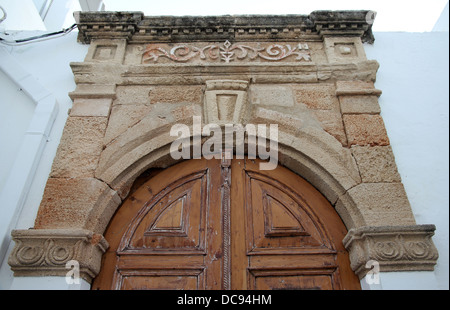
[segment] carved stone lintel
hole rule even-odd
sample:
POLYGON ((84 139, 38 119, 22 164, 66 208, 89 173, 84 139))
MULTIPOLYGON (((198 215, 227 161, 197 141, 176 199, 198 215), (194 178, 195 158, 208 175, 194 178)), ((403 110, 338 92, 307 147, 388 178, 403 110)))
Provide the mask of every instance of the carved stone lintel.
POLYGON ((361 227, 357 229, 351 229, 343 241, 344 246, 348 250, 350 255, 351 267, 359 277, 361 279, 370 271, 370 267, 365 265, 372 260, 378 262, 381 272, 400 271, 433 271, 438 257, 438 252, 430 237, 434 236, 435 225, 413 225, 411 226, 397 226, 361 227))
POLYGON ((15 276, 66 276, 71 269, 66 267, 66 263, 72 260, 78 261, 79 267, 79 276, 90 283, 100 270, 102 255, 109 246, 107 242, 102 235, 86 230, 50 229, 31 229, 29 230, 16 230, 12 231, 12 238, 15 242, 15 246, 9 258, 8 262, 15 276))

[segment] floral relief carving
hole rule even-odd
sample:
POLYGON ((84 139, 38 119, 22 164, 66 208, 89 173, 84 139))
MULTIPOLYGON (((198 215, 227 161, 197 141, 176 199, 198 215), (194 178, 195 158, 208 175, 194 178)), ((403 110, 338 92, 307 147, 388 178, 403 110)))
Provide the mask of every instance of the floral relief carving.
POLYGON ((289 44, 273 44, 263 47, 259 44, 252 46, 238 43, 232 44, 227 39, 222 45, 212 44, 203 47, 199 47, 187 44, 176 45, 170 49, 158 44, 149 44, 144 51, 142 61, 144 63, 157 63, 160 57, 164 57, 176 62, 186 62, 194 58, 198 57, 202 60, 214 60, 227 63, 238 60, 247 60, 251 61, 259 58, 270 61, 279 61, 292 56, 297 56, 293 59, 297 61, 311 61, 310 51, 307 43, 299 43, 293 47, 289 44))

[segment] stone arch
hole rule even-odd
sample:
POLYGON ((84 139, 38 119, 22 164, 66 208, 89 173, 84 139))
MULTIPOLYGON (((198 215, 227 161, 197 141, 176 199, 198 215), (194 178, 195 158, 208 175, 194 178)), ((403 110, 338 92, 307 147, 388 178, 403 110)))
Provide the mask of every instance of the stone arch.
MULTIPOLYGON (((280 119, 265 120, 270 121, 279 125, 279 136, 278 141, 279 163, 306 179, 314 186, 334 205, 348 190, 361 182, 356 163, 349 150, 345 149, 330 135, 320 129, 311 127, 298 130, 295 134, 288 132, 280 119)), ((170 137, 168 133, 173 122, 140 134, 140 125, 131 128, 120 136, 104 150, 96 173, 96 177, 106 183, 119 194, 122 199, 126 197, 131 186, 137 177, 149 168, 165 168, 178 162, 169 155, 170 146, 175 137, 170 137)), ((98 208, 91 211, 86 228, 98 233, 102 233, 119 204, 119 200, 111 200, 108 196, 102 195, 95 204, 98 208)), ((337 210, 348 230, 349 229, 365 225, 364 218, 352 201, 348 200, 341 203, 337 210)), ((180 123, 188 123, 190 118, 180 119, 180 123)), ((244 149, 248 149, 248 141, 246 140, 244 149)), ((194 137, 191 125, 191 142, 194 137)), ((203 138, 202 143, 207 139, 203 138)))

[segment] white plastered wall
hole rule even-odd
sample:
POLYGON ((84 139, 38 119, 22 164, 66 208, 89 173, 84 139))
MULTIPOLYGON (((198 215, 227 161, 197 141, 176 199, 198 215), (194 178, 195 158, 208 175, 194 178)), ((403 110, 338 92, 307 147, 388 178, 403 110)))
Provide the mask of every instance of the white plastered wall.
MULTIPOLYGON (((391 274, 385 276, 385 288, 400 287, 403 282, 408 288, 425 289, 430 288, 449 289, 449 283, 449 176, 449 32, 407 33, 395 32, 375 33, 376 42, 372 45, 364 45, 368 59, 376 59, 380 64, 375 87, 383 91, 379 100, 381 111, 396 160, 397 166, 418 224, 436 224, 436 231, 433 240, 439 252, 439 259, 434 274, 437 280, 437 285, 431 287, 428 273, 411 272, 408 276, 391 274)), ((383 274, 380 282, 383 286, 383 274)))

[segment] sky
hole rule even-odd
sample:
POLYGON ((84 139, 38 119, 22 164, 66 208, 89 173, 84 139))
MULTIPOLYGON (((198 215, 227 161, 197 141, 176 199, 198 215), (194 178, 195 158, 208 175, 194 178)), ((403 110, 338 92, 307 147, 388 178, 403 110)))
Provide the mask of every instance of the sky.
POLYGON ((201 16, 214 15, 267 14, 308 14, 315 10, 369 10, 376 11, 377 15, 373 27, 373 32, 396 31, 421 32, 431 31, 448 1, 449 0, 429 0, 425 1, 411 0, 314 0, 307 1, 300 0, 185 0, 103 0, 106 11, 142 11, 147 16, 170 15, 180 16, 185 15, 197 15, 201 16))

